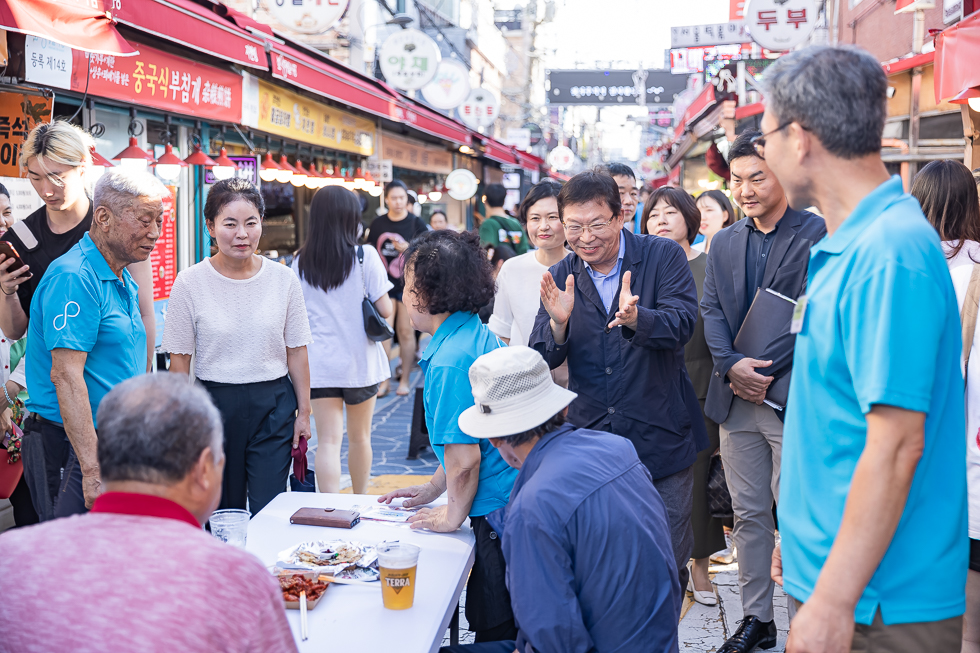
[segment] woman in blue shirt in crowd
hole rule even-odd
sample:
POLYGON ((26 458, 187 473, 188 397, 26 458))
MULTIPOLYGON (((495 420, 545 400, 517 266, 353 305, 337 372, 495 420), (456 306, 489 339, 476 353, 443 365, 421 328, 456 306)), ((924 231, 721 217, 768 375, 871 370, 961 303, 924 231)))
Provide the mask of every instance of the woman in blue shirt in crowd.
POLYGON ((459 415, 474 402, 468 372, 476 358, 503 345, 478 317, 478 310, 494 298, 494 282, 491 267, 476 234, 448 230, 427 232, 415 238, 406 252, 404 302, 415 329, 433 335, 420 361, 424 376, 424 406, 430 441, 441 465, 428 483, 391 492, 378 499, 388 504, 394 498, 405 498, 404 507, 425 505, 448 491, 448 505, 420 511, 411 518, 413 528, 426 528, 438 532, 456 531, 469 516, 476 540, 475 562, 467 587, 466 617, 479 642, 515 639, 517 632, 505 583, 505 565, 499 538, 485 518, 490 512, 506 506, 517 474, 487 441, 466 436, 458 426, 459 415))

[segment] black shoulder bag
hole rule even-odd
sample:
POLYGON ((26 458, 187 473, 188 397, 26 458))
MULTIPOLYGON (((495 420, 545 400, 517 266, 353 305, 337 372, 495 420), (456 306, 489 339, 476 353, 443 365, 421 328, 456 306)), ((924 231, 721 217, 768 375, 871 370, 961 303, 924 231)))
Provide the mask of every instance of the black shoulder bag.
POLYGON ((362 287, 364 296, 362 302, 362 309, 365 332, 370 340, 380 342, 390 339, 394 337, 394 333, 392 329, 385 319, 379 315, 374 305, 370 300, 367 293, 364 269, 364 253, 363 246, 359 245, 357 249, 357 258, 361 270, 362 280, 362 287))

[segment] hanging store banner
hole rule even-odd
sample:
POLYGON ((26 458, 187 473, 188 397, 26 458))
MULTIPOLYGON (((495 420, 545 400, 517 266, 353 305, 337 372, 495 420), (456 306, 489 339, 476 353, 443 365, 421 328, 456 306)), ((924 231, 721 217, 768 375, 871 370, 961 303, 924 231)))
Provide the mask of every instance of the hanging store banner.
POLYGON ((38 124, 50 122, 53 103, 53 95, 46 98, 39 93, 34 94, 11 92, 0 92, 0 177, 25 177, 19 166, 19 156, 25 140, 31 129, 38 124))
POLYGON ((423 88, 435 77, 441 56, 438 46, 434 40, 425 33, 415 29, 410 28, 397 31, 387 38, 381 48, 379 58, 381 69, 387 82, 398 89, 407 90, 415 90, 423 88))
POLYGON ((671 27, 671 49, 720 45, 740 44, 748 41, 749 37, 744 25, 741 21, 733 21, 726 23, 689 26, 671 27))
POLYGON ((466 100, 470 92, 469 71, 461 62, 450 59, 443 59, 438 65, 436 74, 432 81, 420 90, 423 96, 427 102, 437 109, 449 110, 454 109, 466 100))
MULTIPOLYGON (((244 121, 247 126, 304 143, 365 156, 374 155, 375 123, 306 98, 296 93, 260 80, 253 87, 258 94, 258 99, 254 101, 258 108, 258 114, 254 122, 244 121)), ((254 100, 246 99, 246 106, 254 100)))
POLYGON ((176 216, 175 201, 177 190, 177 186, 168 186, 171 195, 163 198, 163 223, 160 235, 150 255, 150 261, 153 272, 153 295, 156 302, 168 298, 176 276, 176 216))
POLYGON ((496 119, 499 114, 499 102, 495 96, 483 87, 472 90, 464 103, 457 108, 457 112, 460 119, 464 124, 472 129, 477 129, 490 126, 496 119))
POLYGON ((268 10, 280 25, 290 30, 306 34, 321 34, 331 28, 335 23, 341 19, 348 6, 348 0, 267 0, 265 4, 268 10))
POLYGON ((745 13, 745 23, 753 40, 764 48, 775 51, 787 51, 803 43, 809 36, 816 26, 818 12, 815 0, 750 0, 745 13))
POLYGON ((438 174, 447 174, 453 170, 452 159, 452 153, 444 149, 429 146, 402 139, 385 132, 382 141, 382 159, 391 160, 393 166, 414 170, 438 174))
POLYGON ((669 70, 645 70, 645 77, 633 70, 547 70, 548 87, 547 98, 550 105, 606 105, 635 104, 645 90, 645 105, 650 106, 671 106, 676 95, 686 90, 687 78, 673 75, 669 70))
POLYGON ((124 57, 95 54, 87 61, 85 53, 72 49, 71 91, 123 101, 130 103, 192 116, 199 119, 212 119, 224 122, 241 122, 242 89, 241 75, 191 61, 133 42, 139 51, 139 55, 124 57))

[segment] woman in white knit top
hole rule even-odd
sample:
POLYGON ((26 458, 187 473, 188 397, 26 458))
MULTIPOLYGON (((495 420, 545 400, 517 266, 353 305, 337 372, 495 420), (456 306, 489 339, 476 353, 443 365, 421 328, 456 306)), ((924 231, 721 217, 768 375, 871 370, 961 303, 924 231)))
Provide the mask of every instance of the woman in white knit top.
POLYGON ((264 202, 257 188, 245 180, 235 178, 217 182, 209 192, 204 211, 207 228, 219 251, 215 255, 181 272, 175 280, 169 301, 162 347, 171 354, 170 372, 189 374, 194 355, 194 376, 207 388, 223 417, 225 460, 221 508, 246 508, 255 514, 285 488, 293 450, 302 438, 310 439, 310 373, 307 348, 312 339, 300 283, 290 269, 255 254, 261 235, 264 202))

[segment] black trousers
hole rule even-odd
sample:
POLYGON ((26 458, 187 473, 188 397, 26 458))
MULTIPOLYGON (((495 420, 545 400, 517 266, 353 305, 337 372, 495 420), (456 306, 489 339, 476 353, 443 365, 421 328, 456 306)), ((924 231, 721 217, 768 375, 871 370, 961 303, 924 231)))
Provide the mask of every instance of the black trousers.
POLYGON ((470 630, 474 632, 476 642, 486 642, 502 640, 515 640, 517 636, 517 629, 506 584, 506 563, 502 551, 500 539, 485 517, 470 517, 470 521, 475 537, 475 561, 468 581, 465 611, 470 630))
POLYGON ((244 384, 232 384, 200 381, 210 394, 222 416, 224 431, 224 452, 226 457, 221 498, 219 509, 246 509, 246 502, 253 516, 285 489, 290 466, 293 432, 298 405, 292 385, 287 376, 273 381, 244 384))
POLYGON ((41 521, 86 512, 82 486, 82 475, 77 459, 63 426, 50 421, 31 416, 25 420, 23 447, 25 479, 29 488, 34 508, 41 521))

